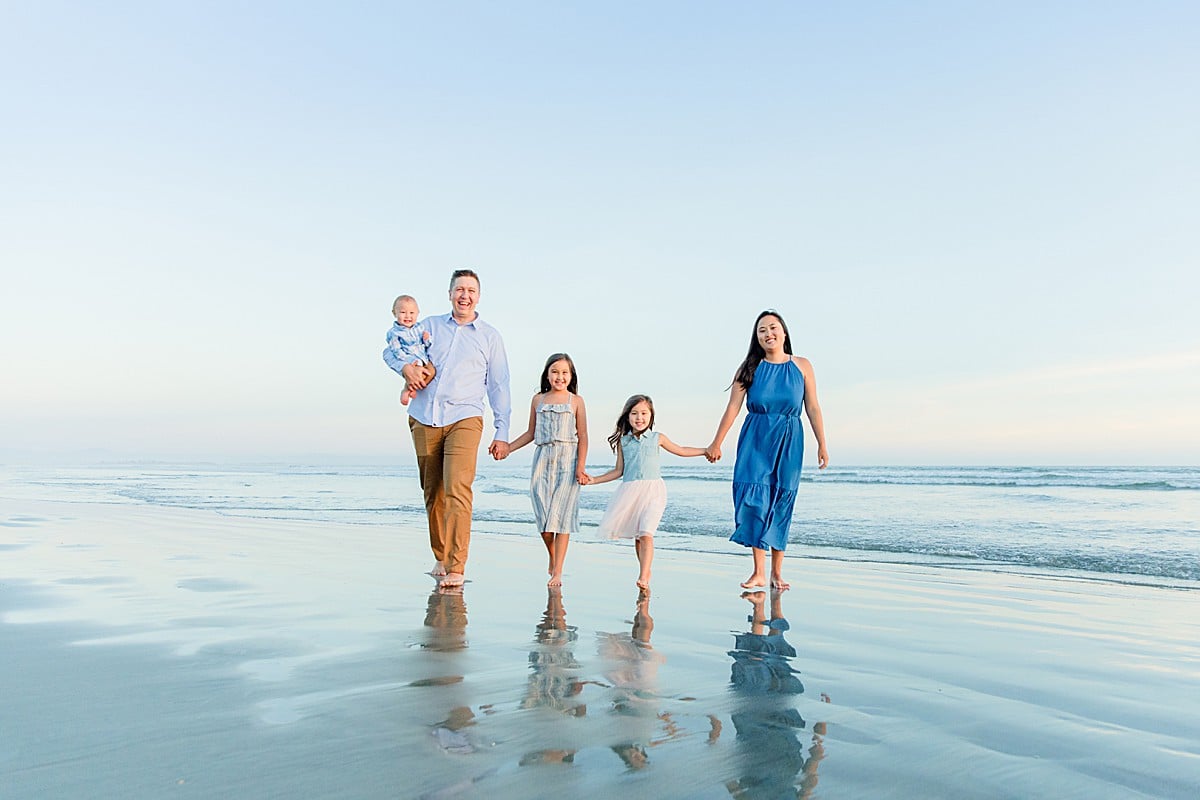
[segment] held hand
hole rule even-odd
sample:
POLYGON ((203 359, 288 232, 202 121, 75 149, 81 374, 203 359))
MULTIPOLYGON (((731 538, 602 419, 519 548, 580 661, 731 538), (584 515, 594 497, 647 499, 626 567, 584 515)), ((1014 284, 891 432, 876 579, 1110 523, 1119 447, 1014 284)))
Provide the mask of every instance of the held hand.
POLYGON ((710 463, 714 463, 720 460, 722 453, 720 446, 713 443, 705 451, 705 457, 710 463))
POLYGON ((496 461, 506 459, 510 452, 508 442, 496 440, 489 446, 488 451, 496 461))
POLYGON ((584 470, 580 469, 576 471, 576 476, 577 482, 581 485, 587 485, 591 482, 591 478, 584 470))
POLYGON ((829 460, 827 450, 823 447, 819 447, 817 459, 819 469, 824 469, 828 466, 829 460))
POLYGON ((421 365, 414 363, 404 365, 401 371, 404 377, 412 389, 417 390, 425 388, 428 383, 428 379, 424 370, 421 365))

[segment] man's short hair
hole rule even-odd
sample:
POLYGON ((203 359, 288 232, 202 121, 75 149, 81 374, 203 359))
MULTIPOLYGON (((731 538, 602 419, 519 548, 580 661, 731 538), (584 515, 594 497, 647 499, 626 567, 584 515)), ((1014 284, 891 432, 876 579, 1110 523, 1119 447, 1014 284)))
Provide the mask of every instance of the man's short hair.
POLYGON ((481 284, 480 279, 476 272, 470 269, 457 269, 452 274, 450 284, 450 288, 453 288, 455 281, 463 277, 472 277, 476 282, 479 287, 481 284))

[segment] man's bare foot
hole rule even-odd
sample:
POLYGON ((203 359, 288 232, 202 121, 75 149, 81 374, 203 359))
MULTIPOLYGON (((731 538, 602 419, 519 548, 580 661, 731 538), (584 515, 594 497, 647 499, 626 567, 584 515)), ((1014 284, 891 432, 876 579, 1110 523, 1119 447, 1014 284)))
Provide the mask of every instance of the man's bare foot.
POLYGON ((781 576, 773 576, 771 582, 771 587, 773 591, 780 592, 790 589, 790 583, 783 580, 781 576))
POLYGON ((439 585, 442 587, 462 586, 465 580, 464 575, 459 573, 446 573, 439 585))
POLYGON ((556 574, 558 575, 552 573, 547 583, 547 587, 562 587, 562 579, 561 574, 556 574))
POLYGON ((430 573, 432 575, 436 577, 441 577, 446 575, 446 571, 444 566, 441 561, 436 561, 430 573))

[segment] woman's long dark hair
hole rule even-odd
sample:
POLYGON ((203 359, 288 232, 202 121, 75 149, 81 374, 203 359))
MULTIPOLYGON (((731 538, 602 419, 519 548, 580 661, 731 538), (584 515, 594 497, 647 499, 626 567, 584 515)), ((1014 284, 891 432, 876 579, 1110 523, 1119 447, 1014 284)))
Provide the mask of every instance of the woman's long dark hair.
POLYGON ((648 395, 636 394, 627 399, 621 414, 617 420, 614 432, 607 440, 611 448, 615 453, 622 436, 633 432, 628 417, 634 406, 641 402, 645 402, 650 410, 650 422, 645 431, 652 430, 654 424, 655 416, 653 401, 648 395))
POLYGON ((768 309, 761 312, 757 317, 753 326, 747 355, 735 374, 734 382, 738 383, 744 389, 748 389, 752 383, 756 368, 766 355, 765 351, 759 343, 757 335, 757 329, 762 319, 767 316, 773 316, 778 319, 785 335, 783 350, 789 355, 793 354, 790 334, 786 323, 781 315, 773 309, 768 309))
POLYGON ((551 388, 548 373, 550 366, 556 362, 562 360, 567 362, 570 368, 571 374, 571 378, 567 387, 567 391, 573 394, 577 394, 578 382, 576 369, 572 359, 567 353, 554 353, 547 359, 541 376, 540 385, 540 391, 543 393, 549 392, 551 388))

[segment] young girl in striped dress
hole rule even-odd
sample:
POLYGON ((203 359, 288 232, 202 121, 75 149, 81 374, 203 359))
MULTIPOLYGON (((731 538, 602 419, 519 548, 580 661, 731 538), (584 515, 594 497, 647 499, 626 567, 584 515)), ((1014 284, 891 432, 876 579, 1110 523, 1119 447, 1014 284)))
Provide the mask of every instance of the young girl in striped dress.
POLYGON ((653 538, 666 506, 666 489, 660 474, 659 448, 678 456, 690 457, 707 455, 704 448, 678 446, 664 435, 652 431, 654 420, 653 402, 649 396, 638 394, 627 400, 608 442, 616 454, 616 467, 597 477, 583 476, 582 482, 588 485, 600 484, 622 477, 622 484, 611 498, 600 524, 599 534, 611 538, 633 538, 640 569, 637 585, 641 591, 649 591, 654 547, 653 538))
POLYGON ((576 394, 578 383, 573 360, 565 353, 554 353, 547 359, 540 382, 540 391, 531 400, 528 430, 509 444, 510 453, 531 442, 536 445, 531 476, 531 497, 536 521, 549 557, 549 587, 561 586, 563 567, 571 533, 579 530, 578 503, 580 484, 586 480, 585 465, 588 447, 586 412, 583 399, 576 394))

